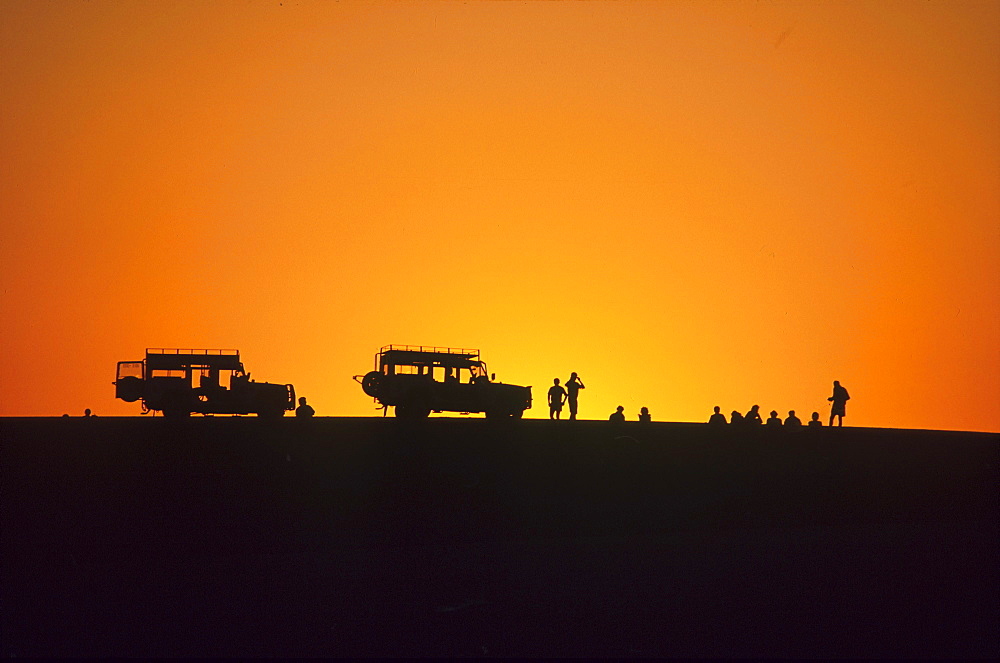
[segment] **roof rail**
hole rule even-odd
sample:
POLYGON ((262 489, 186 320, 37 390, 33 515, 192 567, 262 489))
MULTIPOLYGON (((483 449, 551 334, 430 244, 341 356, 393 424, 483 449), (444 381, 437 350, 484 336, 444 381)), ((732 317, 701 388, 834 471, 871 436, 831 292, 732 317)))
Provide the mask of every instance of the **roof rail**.
POLYGON ((233 349, 193 349, 171 348, 146 348, 146 354, 167 355, 231 355, 238 356, 240 351, 233 349))
POLYGON ((435 346, 394 345, 388 345, 381 348, 380 353, 390 351, 425 352, 431 353, 471 355, 478 356, 480 353, 479 349, 463 348, 458 348, 435 346))

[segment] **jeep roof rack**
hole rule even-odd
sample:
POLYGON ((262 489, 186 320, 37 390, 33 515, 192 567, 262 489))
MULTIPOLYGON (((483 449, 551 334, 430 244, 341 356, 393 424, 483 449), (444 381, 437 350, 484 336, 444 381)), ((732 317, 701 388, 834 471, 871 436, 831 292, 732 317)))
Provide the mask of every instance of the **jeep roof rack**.
POLYGON ((393 351, 422 352, 437 354, 458 354, 465 355, 470 357, 479 355, 479 349, 432 346, 394 345, 382 346, 380 352, 393 351))
POLYGON ((201 367, 225 370, 236 370, 242 368, 238 350, 230 349, 197 349, 175 348, 147 348, 146 352, 147 368, 152 369, 177 369, 191 367, 201 367))
POLYGON ((384 363, 399 365, 417 364, 458 367, 467 367, 479 361, 479 349, 432 346, 389 345, 381 348, 379 355, 384 363))

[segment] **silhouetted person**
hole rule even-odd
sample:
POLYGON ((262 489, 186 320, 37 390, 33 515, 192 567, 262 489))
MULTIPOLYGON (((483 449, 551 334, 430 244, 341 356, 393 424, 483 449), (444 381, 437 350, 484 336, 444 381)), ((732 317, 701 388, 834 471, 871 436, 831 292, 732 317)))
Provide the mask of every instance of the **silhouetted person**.
POLYGON ((770 427, 778 427, 782 426, 782 420, 778 416, 778 412, 772 410, 768 419, 765 424, 770 427))
POLYGON ((214 390, 220 389, 220 377, 217 369, 211 369, 205 373, 202 374, 199 381, 199 387, 203 389, 214 390))
POLYGON ((745 419, 741 413, 737 411, 732 411, 730 421, 731 425, 740 425, 745 423, 745 419))
POLYGON ((788 413, 789 416, 785 419, 784 423, 785 427, 797 429, 801 428, 802 424, 801 420, 796 416, 794 410, 790 410, 788 413))
POLYGON ((761 417, 759 413, 759 405, 753 405, 746 415, 744 417, 744 423, 751 425, 759 425, 763 423, 761 417))
POLYGON ((95 417, 98 415, 93 414, 90 408, 86 408, 83 416, 86 417, 95 417))
POLYGON ((829 425, 833 426, 834 417, 838 417, 838 426, 842 427, 843 419, 846 413, 846 403, 850 398, 846 389, 840 385, 839 381, 833 381, 833 395, 827 399, 833 403, 831 410, 830 421, 829 425))
POLYGON ((808 423, 808 427, 822 427, 822 423, 820 420, 820 416, 818 412, 814 412, 811 419, 808 423))
POLYGON ((559 420, 563 404, 567 396, 566 390, 560 384, 560 380, 556 377, 553 381, 553 385, 548 391, 548 400, 550 411, 550 419, 559 420))
POLYGON ((614 413, 610 414, 609 421, 615 423, 625 423, 624 407, 619 405, 614 413))
POLYGON ((646 423, 651 423, 651 416, 647 407, 643 406, 640 410, 639 417, 638 416, 639 422, 646 423))
POLYGON ((311 406, 307 404, 305 396, 298 399, 299 405, 295 411, 295 417, 310 418, 315 415, 315 411, 311 406))
POLYGON ((576 421, 578 409, 578 393, 580 389, 586 388, 576 372, 572 372, 570 378, 566 383, 567 399, 570 414, 569 419, 576 421))
MULTIPOLYGON (((727 423, 725 416, 721 412, 720 406, 714 406, 714 413, 710 417, 708 423, 715 425, 726 425, 727 423)), ((739 413, 734 413, 734 415, 739 413)))

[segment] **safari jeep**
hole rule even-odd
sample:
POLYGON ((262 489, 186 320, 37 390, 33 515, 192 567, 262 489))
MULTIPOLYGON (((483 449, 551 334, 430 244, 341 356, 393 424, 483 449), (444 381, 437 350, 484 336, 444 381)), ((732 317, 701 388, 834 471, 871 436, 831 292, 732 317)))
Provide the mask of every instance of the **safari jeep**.
POLYGON ((129 402, 142 401, 143 412, 160 410, 167 417, 187 417, 193 412, 205 414, 246 414, 255 413, 262 417, 281 418, 286 410, 293 410, 296 404, 293 385, 254 382, 245 371, 238 350, 177 349, 147 348, 145 360, 117 362, 116 397, 129 402))
POLYGON ((417 419, 426 417, 432 412, 485 413, 488 418, 521 418, 524 410, 531 408, 531 387, 494 383, 495 377, 488 374, 486 364, 480 360, 478 350, 455 348, 389 345, 382 348, 375 356, 375 370, 363 375, 354 376, 366 394, 374 398, 383 408, 394 407, 396 417, 417 419))

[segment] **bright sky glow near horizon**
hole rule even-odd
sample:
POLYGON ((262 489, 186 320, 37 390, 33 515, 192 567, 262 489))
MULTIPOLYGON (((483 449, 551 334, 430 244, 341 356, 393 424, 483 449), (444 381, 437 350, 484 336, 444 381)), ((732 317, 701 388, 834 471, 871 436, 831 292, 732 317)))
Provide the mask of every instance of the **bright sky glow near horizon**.
POLYGON ((114 400, 115 362, 142 358, 146 347, 238 348, 256 380, 293 383, 321 415, 378 415, 351 376, 370 370, 376 350, 389 343, 476 347, 502 381, 533 386, 535 405, 525 416, 546 417, 545 392, 554 377, 582 376, 581 419, 604 419, 621 403, 632 421, 645 405, 659 421, 706 421, 713 408, 828 414, 831 382, 839 379, 851 393, 846 425, 1000 432, 1000 2, 260 2, 44 2, 5 0, 0 5, 0 416, 139 414, 139 405, 114 400))

